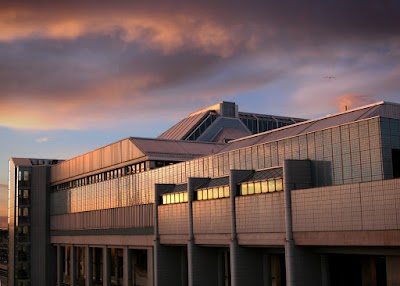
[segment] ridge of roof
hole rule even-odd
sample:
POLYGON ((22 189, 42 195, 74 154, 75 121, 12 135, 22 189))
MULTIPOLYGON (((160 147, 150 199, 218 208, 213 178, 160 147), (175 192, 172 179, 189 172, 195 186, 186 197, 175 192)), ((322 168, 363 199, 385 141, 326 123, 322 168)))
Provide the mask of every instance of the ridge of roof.
POLYGON ((228 145, 229 144, 236 142, 240 142, 240 141, 249 139, 264 135, 268 133, 271 133, 279 131, 296 127, 302 125, 308 124, 312 124, 321 120, 322 120, 350 113, 357 111, 374 107, 381 105, 390 104, 396 105, 400 106, 400 104, 399 103, 395 103, 383 101, 378 102, 367 105, 344 111, 332 114, 330 114, 320 117, 296 123, 278 128, 259 133, 244 137, 229 141, 228 145))

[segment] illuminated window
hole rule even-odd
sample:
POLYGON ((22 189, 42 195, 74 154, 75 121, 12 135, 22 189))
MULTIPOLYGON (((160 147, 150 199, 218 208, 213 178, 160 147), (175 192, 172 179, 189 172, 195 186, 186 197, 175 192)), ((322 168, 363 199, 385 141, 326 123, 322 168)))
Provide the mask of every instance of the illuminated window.
POLYGON ((249 195, 254 194, 254 183, 248 183, 248 193, 249 195))
POLYGON ((261 184, 262 193, 267 193, 268 191, 268 185, 267 181, 262 181, 261 184))
POLYGON ((224 189, 224 197, 229 197, 230 195, 229 186, 225 186, 224 189))
POLYGON ((247 183, 245 183, 241 185, 241 195, 248 195, 248 190, 247 186, 248 187, 247 183))
POLYGON ((255 182, 254 185, 254 193, 258 194, 261 193, 261 182, 255 182))
POLYGON ((197 191, 197 200, 203 200, 203 191, 199 190, 201 191, 197 191))
POLYGON ((218 187, 215 187, 211 190, 213 190, 213 198, 215 199, 219 197, 219 192, 218 187))
POLYGON ((219 187, 218 190, 218 197, 220 198, 224 197, 224 188, 223 187, 219 187))
MULTIPOLYGON (((188 196, 187 192, 181 192, 179 193, 172 193, 164 194, 160 197, 162 197, 162 204, 174 204, 186 202, 188 201, 188 196)), ((200 194, 198 193, 197 195, 199 196, 200 194)))
POLYGON ((283 189, 283 181, 282 179, 278 179, 277 181, 276 179, 276 191, 282 191, 283 189))
POLYGON ((213 197, 213 189, 211 188, 209 189, 208 190, 208 199, 212 199, 213 197))
POLYGON ((269 180, 268 182, 268 186, 269 192, 275 192, 276 188, 275 187, 275 180, 269 180))

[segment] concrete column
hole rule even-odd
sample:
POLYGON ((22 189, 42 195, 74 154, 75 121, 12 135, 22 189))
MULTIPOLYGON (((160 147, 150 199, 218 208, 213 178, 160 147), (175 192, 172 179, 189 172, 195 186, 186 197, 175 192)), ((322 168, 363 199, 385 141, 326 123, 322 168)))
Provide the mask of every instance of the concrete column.
POLYGON ((103 286, 110 286, 111 284, 111 268, 110 253, 110 249, 105 246, 103 248, 103 286))
POLYGON ((287 286, 304 285, 321 285, 321 261, 320 256, 303 247, 299 247, 295 245, 293 233, 292 208, 291 192, 297 188, 304 188, 311 187, 311 161, 307 160, 284 160, 283 169, 284 192, 285 208, 286 237, 285 248, 286 276, 286 282, 287 286))
POLYGON ((147 273, 148 285, 155 285, 154 280, 154 275, 155 271, 154 270, 155 264, 153 259, 154 257, 154 253, 153 248, 147 248, 147 273))
POLYGON ((390 286, 400 285, 400 270, 399 272, 400 266, 400 256, 386 256, 386 271, 387 281, 387 285, 390 286))
POLYGON ((131 250, 126 247, 124 247, 123 252, 123 285, 126 286, 131 286, 132 284, 132 259, 131 250))
POLYGON ((93 265, 92 252, 92 248, 88 246, 86 246, 85 249, 85 258, 86 256, 85 265, 85 272, 86 276, 85 283, 86 286, 92 286, 93 282, 93 265))
POLYGON ((63 246, 57 245, 57 264, 56 268, 57 282, 57 286, 61 286, 62 285, 63 275, 63 271, 64 255, 62 247, 63 246))
POLYGON ((75 285, 76 277, 76 251, 74 246, 72 244, 70 247, 70 284, 74 286, 75 285))
MULTIPOLYGON (((187 188, 188 194, 188 211, 189 229, 188 246, 187 244, 188 254, 188 285, 191 286, 198 285, 198 282, 194 280, 196 275, 203 270, 195 267, 196 253, 197 247, 195 244, 194 232, 193 217, 193 208, 192 204, 194 199, 194 191, 201 185, 205 183, 210 179, 206 178, 188 178, 187 188)), ((208 275, 205 272, 204 275, 208 275)))
MULTIPOLYGON (((246 177, 252 174, 253 170, 231 170, 229 178, 230 198, 231 206, 231 232, 230 255, 231 281, 231 286, 245 285, 246 277, 239 277, 239 266, 239 253, 241 247, 239 245, 237 236, 236 213, 236 197, 239 191, 238 188, 238 183, 242 181, 246 177), (238 282, 242 279, 243 283, 238 282)), ((244 272, 241 273, 244 274, 244 272)))

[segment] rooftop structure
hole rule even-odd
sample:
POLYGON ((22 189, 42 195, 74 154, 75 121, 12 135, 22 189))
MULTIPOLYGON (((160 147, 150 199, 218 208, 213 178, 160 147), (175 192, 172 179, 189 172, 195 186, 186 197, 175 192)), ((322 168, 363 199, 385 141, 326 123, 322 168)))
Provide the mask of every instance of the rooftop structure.
POLYGON ((240 113, 234 103, 223 102, 193 113, 156 139, 127 138, 65 161, 11 158, 10 163, 10 232, 9 285, 295 285, 399 285, 400 259, 400 104, 382 102, 307 121, 292 118, 240 113), (263 120, 285 120, 294 124, 271 130, 263 131, 263 120))

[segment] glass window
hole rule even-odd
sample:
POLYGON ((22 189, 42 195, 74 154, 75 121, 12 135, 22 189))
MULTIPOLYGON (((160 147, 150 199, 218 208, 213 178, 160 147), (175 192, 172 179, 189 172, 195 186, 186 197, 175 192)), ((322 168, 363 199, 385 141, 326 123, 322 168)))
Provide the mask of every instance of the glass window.
POLYGON ((188 202, 188 193, 186 192, 184 193, 183 194, 183 202, 188 202))
POLYGON ((257 193, 261 193, 261 183, 259 182, 255 182, 254 185, 254 193, 259 194, 257 193))
POLYGON ((170 194, 166 195, 166 203, 169 204, 171 203, 170 195, 168 195, 170 194))
POLYGON ((283 179, 277 179, 276 182, 276 191, 282 191, 283 189, 283 179))
POLYGON ((241 185, 241 195, 247 195, 248 193, 248 188, 247 183, 245 183, 241 185))
POLYGON ((207 190, 208 192, 208 197, 207 195, 208 199, 212 199, 213 197, 213 189, 211 188, 207 190))
POLYGON ((171 201, 170 202, 171 204, 175 203, 175 195, 173 194, 170 195, 171 199, 170 198, 171 201))
POLYGON ((203 196, 203 200, 207 200, 208 198, 208 193, 207 189, 203 190, 202 189, 203 196))
POLYGON ((184 202, 184 193, 180 193, 179 196, 179 202, 182 202, 180 203, 184 202))
POLYGON ((261 184, 262 193, 264 193, 268 192, 268 182, 266 181, 262 181, 261 184))
POLYGON ((230 186, 225 186, 224 189, 224 197, 229 197, 230 196, 229 187, 230 186))
POLYGON ((29 171, 24 171, 23 174, 24 178, 23 176, 23 180, 27 182, 28 180, 29 182, 29 171))
POLYGON ((275 180, 268 180, 268 186, 269 192, 275 192, 276 188, 275 187, 275 180))
POLYGON ((218 196, 219 198, 223 198, 224 196, 224 188, 223 187, 219 187, 218 190, 218 196))
POLYGON ((25 235, 29 233, 29 227, 27 226, 23 226, 22 233, 25 235))
POLYGON ((18 181, 21 181, 22 179, 22 171, 19 171, 18 174, 18 181))
POLYGON ((219 191, 218 187, 214 187, 212 190, 213 190, 213 198, 215 199, 219 198, 219 191))
POLYGON ((254 194, 254 183, 248 183, 248 192, 249 196, 250 194, 254 194))
POLYGON ((203 192, 204 191, 201 190, 197 191, 197 200, 203 200, 203 192))
POLYGON ((166 195, 163 195, 162 198, 162 204, 167 204, 167 199, 166 195))
POLYGON ((23 216, 25 216, 25 217, 29 215, 29 211, 28 208, 23 208, 23 216))
POLYGON ((178 193, 176 193, 175 196, 175 203, 180 203, 181 202, 180 198, 180 194, 178 193))

